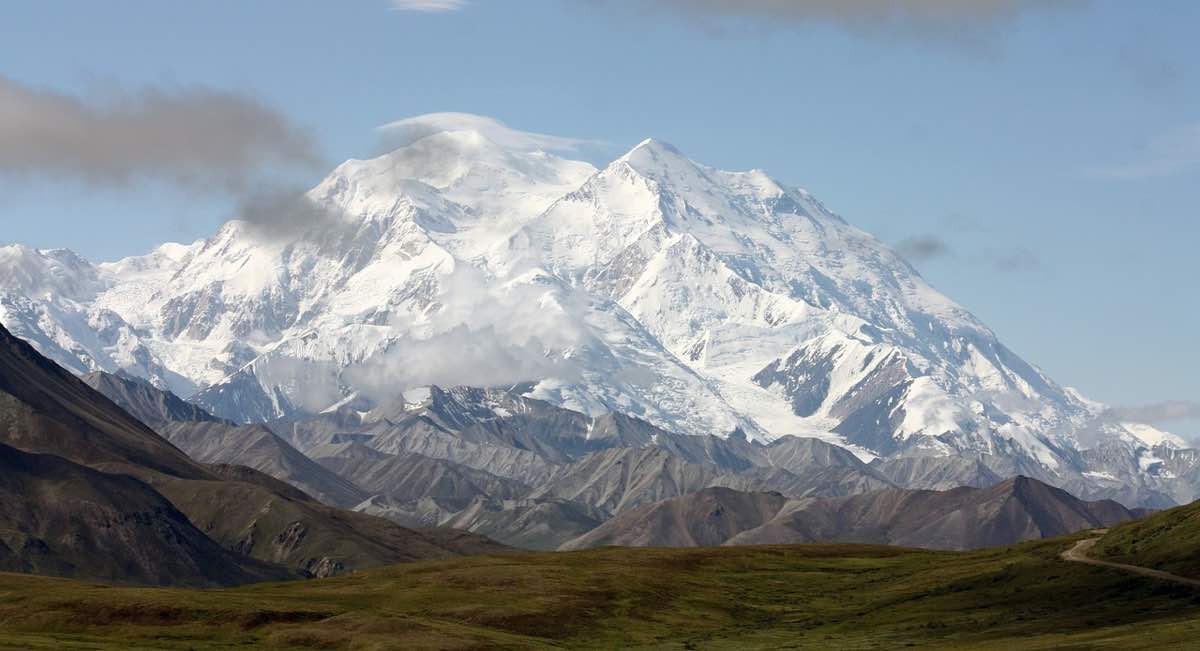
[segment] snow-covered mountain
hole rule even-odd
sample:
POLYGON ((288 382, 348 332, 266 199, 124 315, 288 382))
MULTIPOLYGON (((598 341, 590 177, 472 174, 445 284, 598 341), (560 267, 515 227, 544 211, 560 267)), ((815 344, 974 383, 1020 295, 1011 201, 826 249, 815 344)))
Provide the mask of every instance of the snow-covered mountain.
POLYGON ((227 223, 212 238, 187 246, 167 244, 144 256, 96 266, 67 251, 0 247, 0 321, 43 353, 77 372, 122 370, 189 397, 219 416, 249 422, 316 414, 334 405, 388 403, 407 390, 432 385, 521 385, 528 395, 589 414, 615 411, 637 415, 671 431, 724 437, 737 430, 761 441, 788 435, 815 436, 848 448, 864 459, 918 456, 978 460, 1003 477, 1023 472, 1070 488, 1085 497, 1113 496, 1139 504, 1194 498, 1177 480, 1179 441, 1159 431, 1109 421, 1104 407, 1063 388, 1008 349, 973 315, 929 286, 907 262, 882 243, 832 213, 805 191, 780 184, 761 171, 727 173, 695 163, 667 144, 648 139, 603 169, 540 150, 536 139, 508 137, 498 123, 474 117, 467 128, 440 125, 403 147, 373 160, 344 162, 307 195, 312 207, 227 223))

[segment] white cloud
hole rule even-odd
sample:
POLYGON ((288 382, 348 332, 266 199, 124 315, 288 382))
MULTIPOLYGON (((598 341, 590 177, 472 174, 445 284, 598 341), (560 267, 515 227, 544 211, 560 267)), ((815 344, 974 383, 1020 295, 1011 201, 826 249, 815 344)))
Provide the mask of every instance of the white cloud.
POLYGON ((397 387, 448 386, 502 386, 554 377, 571 382, 579 373, 566 353, 583 345, 593 337, 584 324, 580 306, 573 304, 568 296, 559 295, 553 285, 520 282, 497 284, 469 265, 459 265, 440 278, 435 311, 415 319, 395 317, 388 325, 406 332, 405 337, 383 352, 346 370, 344 378, 366 398, 380 402, 395 395, 397 387))
POLYGON ((516 130, 493 118, 465 113, 441 112, 398 120, 379 127, 392 146, 402 146, 436 133, 451 131, 472 131, 480 134, 497 145, 510 150, 533 151, 570 151, 584 146, 602 144, 595 141, 542 134, 516 130))
POLYGON ((414 11, 430 13, 456 11, 464 8, 467 4, 467 0, 391 0, 392 7, 397 10, 404 11, 414 11))
POLYGON ((1146 405, 1119 407, 1111 409, 1110 413, 1120 420, 1138 423, 1159 423, 1186 420, 1193 420, 1200 419, 1200 402, 1188 401, 1171 401, 1146 405))

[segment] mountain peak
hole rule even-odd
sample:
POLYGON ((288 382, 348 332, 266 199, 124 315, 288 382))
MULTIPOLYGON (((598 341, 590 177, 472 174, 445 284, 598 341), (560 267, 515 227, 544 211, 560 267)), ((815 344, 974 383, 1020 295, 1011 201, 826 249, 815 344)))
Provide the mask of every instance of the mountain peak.
POLYGON ((762 198, 779 197, 788 191, 760 168, 747 171, 723 171, 695 162, 672 144, 648 137, 614 163, 625 166, 644 176, 663 182, 667 182, 684 190, 715 186, 720 190, 762 198))
POLYGON ((639 172, 646 174, 681 168, 695 168, 696 164, 685 156, 678 148, 666 142, 652 138, 646 138, 617 161, 628 165, 639 172))
POLYGON ((374 159, 346 161, 315 191, 319 197, 348 192, 333 201, 352 207, 354 213, 387 212, 400 194, 424 196, 429 189, 413 185, 414 181, 437 190, 442 198, 472 208, 479 214, 493 218, 518 213, 537 214, 556 198, 577 187, 596 171, 592 165, 550 153, 573 148, 579 141, 518 131, 490 118, 465 114, 434 114, 395 122, 382 128, 395 149, 374 159))
POLYGON ((994 493, 1000 495, 1011 495, 1023 501, 1045 499, 1049 497, 1073 497, 1060 489, 1025 475, 1018 475, 1007 479, 993 486, 990 490, 994 493))
POLYGON ((639 151, 670 154, 676 156, 685 156, 677 147, 670 143, 651 137, 643 140, 633 148, 625 155, 628 157, 639 151))

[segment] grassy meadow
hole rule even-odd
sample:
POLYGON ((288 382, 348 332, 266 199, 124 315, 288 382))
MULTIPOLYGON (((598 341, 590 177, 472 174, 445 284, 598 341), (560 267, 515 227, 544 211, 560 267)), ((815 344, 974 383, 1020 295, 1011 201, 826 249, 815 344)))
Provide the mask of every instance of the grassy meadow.
POLYGON ((326 580, 255 585, 234 589, 208 591, 114 587, 26 575, 0 574, 0 649, 481 649, 485 648, 840 649, 1133 649, 1200 648, 1200 590, 1144 579, 1117 571, 1061 561, 1058 557, 1078 536, 977 552, 934 552, 873 546, 823 545, 689 549, 604 549, 584 552, 523 554, 399 565, 326 580))

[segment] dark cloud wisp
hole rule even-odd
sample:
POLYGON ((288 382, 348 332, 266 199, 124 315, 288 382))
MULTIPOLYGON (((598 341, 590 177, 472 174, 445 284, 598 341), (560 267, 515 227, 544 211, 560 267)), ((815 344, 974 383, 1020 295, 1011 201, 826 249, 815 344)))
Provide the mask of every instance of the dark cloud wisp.
POLYGON ((137 179, 153 179, 198 189, 242 191, 270 168, 313 168, 321 163, 310 138, 283 115, 250 97, 224 91, 197 87, 130 91, 112 88, 84 97, 31 87, 0 75, 0 174, 47 176, 78 179, 96 185, 121 185, 137 179))
POLYGON ((935 235, 921 235, 908 238, 896 244, 896 250, 907 259, 912 262, 923 262, 947 256, 952 252, 950 246, 942 239, 935 235))
POLYGON ((666 8, 691 12, 698 15, 738 17, 765 20, 784 24, 814 21, 836 23, 851 26, 917 27, 927 29, 954 29, 983 25, 1011 18, 1026 10, 1039 7, 1079 4, 1085 0, 655 0, 658 5, 666 8))
MULTIPOLYGON (((286 238, 304 233, 314 228, 325 231, 331 226, 341 223, 338 218, 342 214, 328 204, 315 201, 299 187, 280 186, 254 189, 241 197, 236 209, 235 217, 246 222, 260 235, 270 239, 286 238)), ((343 235, 331 231, 330 235, 343 235)))

